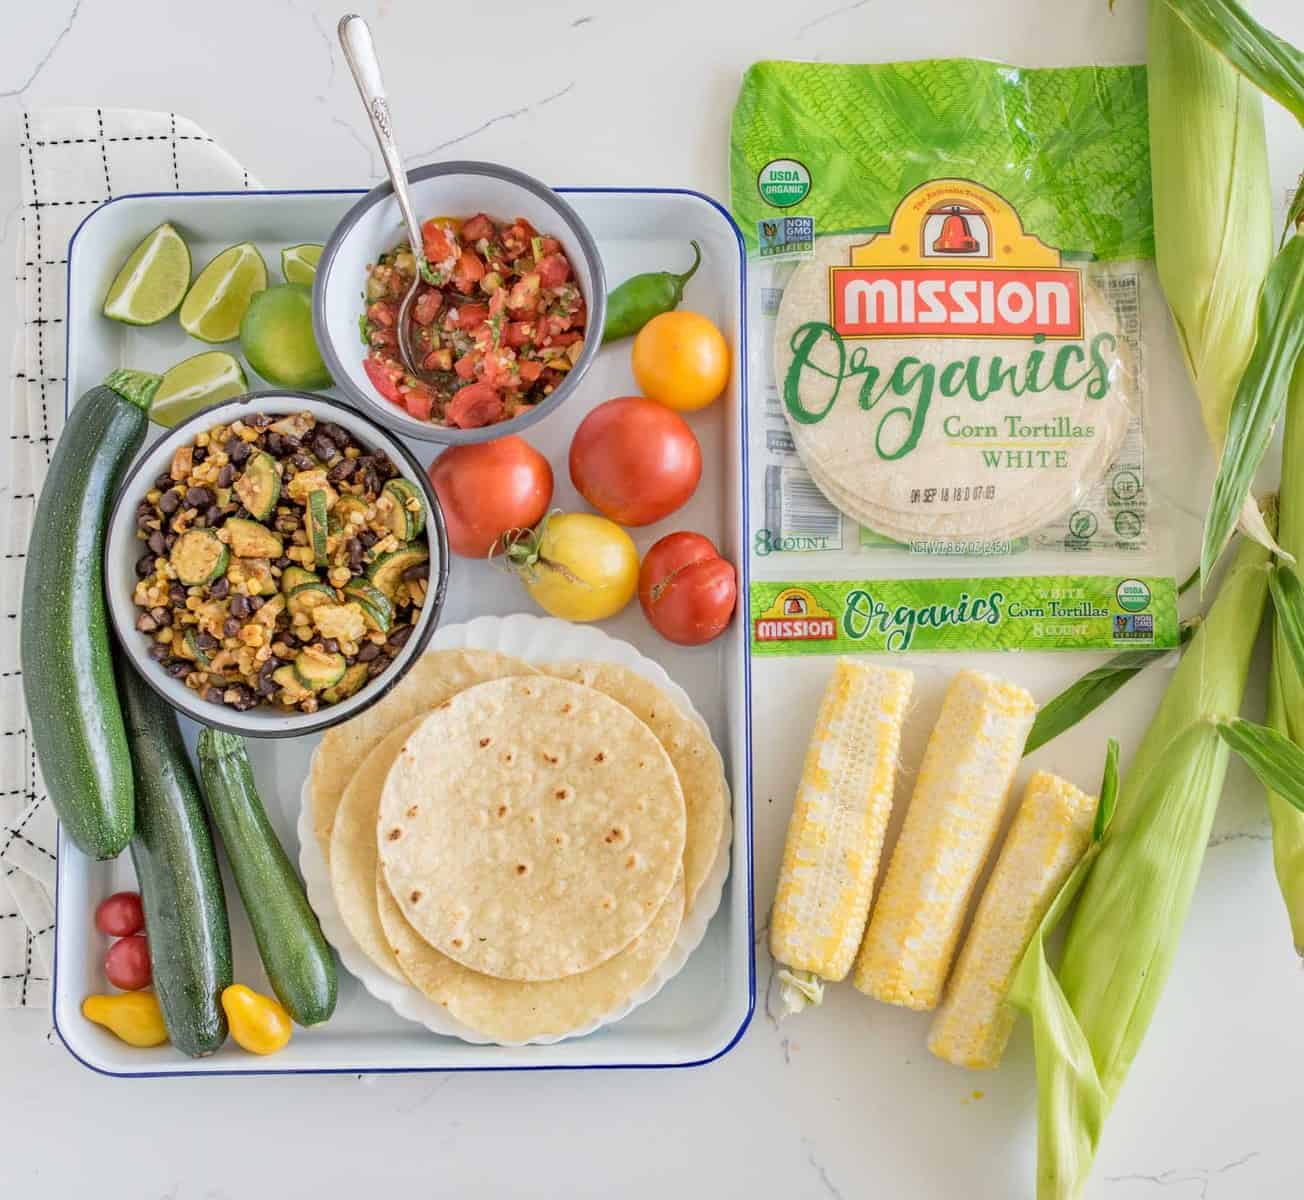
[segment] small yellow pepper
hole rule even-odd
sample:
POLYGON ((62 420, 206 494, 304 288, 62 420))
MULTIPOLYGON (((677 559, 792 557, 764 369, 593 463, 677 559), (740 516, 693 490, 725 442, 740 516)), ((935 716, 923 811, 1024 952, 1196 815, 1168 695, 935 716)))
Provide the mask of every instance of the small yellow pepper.
POLYGON ((231 1037, 246 1051, 261 1055, 271 1054, 279 1051, 289 1042, 292 1031, 292 1021, 285 1009, 273 998, 260 994, 241 984, 232 984, 222 991, 221 1002, 229 1023, 231 1037))
POLYGON ((152 991, 130 991, 125 993, 91 995, 84 999, 81 1012, 85 1018, 108 1029, 124 1042, 137 1047, 151 1047, 166 1043, 169 1039, 157 998, 152 991))

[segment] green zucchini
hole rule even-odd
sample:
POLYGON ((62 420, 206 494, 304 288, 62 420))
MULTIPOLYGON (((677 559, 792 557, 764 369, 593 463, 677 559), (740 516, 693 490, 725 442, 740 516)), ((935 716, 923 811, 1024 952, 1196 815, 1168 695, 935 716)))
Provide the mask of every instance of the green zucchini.
POLYGON ((417 488, 406 479, 397 478, 386 481, 381 495, 390 501, 385 517, 386 525, 400 542, 412 541, 424 531, 425 523, 424 500, 417 488), (417 503, 415 510, 408 507, 411 502, 417 503))
POLYGON ((280 590, 288 595, 300 586, 320 582, 319 577, 314 573, 298 566, 292 565, 285 568, 281 576, 280 590))
POLYGON ((119 674, 131 759, 136 779, 136 830, 130 846, 144 908, 155 990, 172 1044, 191 1057, 204 1057, 218 1050, 227 1036, 227 1023, 220 1001, 221 992, 233 982, 230 935, 222 882, 201 797, 173 710, 124 660, 119 674))
POLYGON ((340 653, 314 649, 311 645, 299 651, 291 665, 298 682, 316 693, 339 684, 345 675, 348 665, 345 656, 340 653))
POLYGON ((402 545, 374 560, 367 570, 367 575, 370 582, 392 602, 402 581, 403 573, 412 567, 428 560, 429 554, 425 545, 421 544, 402 545))
POLYGON ((368 629, 388 634, 392 626, 393 608, 389 598, 375 586, 360 579, 355 579, 344 587, 345 600, 355 602, 361 607, 368 629))
POLYGON ((230 549, 237 557, 275 559, 283 555, 283 542, 279 534, 256 521, 232 516, 225 524, 230 549))
POLYGON ((87 392, 77 403, 56 446, 36 510, 27 554, 21 611, 20 653, 30 733, 48 793, 66 834, 81 851, 96 859, 112 859, 128 845, 133 831, 133 784, 127 739, 113 677, 113 651, 106 622, 102 550, 108 513, 122 474, 142 445, 148 424, 147 409, 161 377, 132 371, 112 371, 104 385, 87 392))
POLYGON ((229 551, 219 538, 216 531, 208 528, 188 530, 179 536, 169 555, 169 560, 179 582, 186 586, 202 586, 214 581, 226 572, 229 561, 229 551))
POLYGON ((277 465, 274 459, 264 451, 255 451, 250 456, 240 477, 235 483, 233 490, 236 496, 256 521, 263 521, 271 516, 280 497, 281 481, 277 465))
POLYGON ((269 821, 257 793, 243 740, 227 733, 204 728, 197 741, 200 772, 209 812, 219 832, 258 945, 265 972, 279 1001, 298 1024, 308 1026, 328 1020, 334 1010, 337 997, 337 968, 302 886, 269 821))
POLYGON ((328 512, 327 493, 322 489, 309 492, 305 515, 305 522, 310 545, 314 552, 315 564, 320 570, 329 566, 328 553, 328 512))

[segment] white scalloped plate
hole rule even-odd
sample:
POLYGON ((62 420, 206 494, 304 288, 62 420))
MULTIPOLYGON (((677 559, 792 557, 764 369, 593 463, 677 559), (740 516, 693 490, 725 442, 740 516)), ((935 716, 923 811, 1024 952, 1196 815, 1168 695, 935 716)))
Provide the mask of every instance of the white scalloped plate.
MULTIPOLYGON (((570 1038, 582 1037, 618 1020, 654 997, 682 968, 699 945, 720 904, 729 869, 732 834, 732 805, 726 784, 724 828, 716 857, 670 950, 646 984, 623 1003, 590 1022, 564 1034, 536 1038, 526 1042, 495 1042, 454 1019, 447 1010, 404 982, 398 981, 379 969, 359 948, 338 913, 326 863, 313 832, 308 784, 304 782, 298 827, 300 866, 309 899, 328 941, 334 946, 342 962, 372 996, 436 1034, 459 1038, 470 1043, 510 1045, 551 1044, 570 1038)), ((605 661, 627 667, 657 685, 706 731, 707 726, 687 695, 659 665, 622 640, 614 639, 597 628, 526 614, 501 617, 485 616, 437 630, 428 651, 471 648, 498 651, 537 665, 565 660, 605 661)))

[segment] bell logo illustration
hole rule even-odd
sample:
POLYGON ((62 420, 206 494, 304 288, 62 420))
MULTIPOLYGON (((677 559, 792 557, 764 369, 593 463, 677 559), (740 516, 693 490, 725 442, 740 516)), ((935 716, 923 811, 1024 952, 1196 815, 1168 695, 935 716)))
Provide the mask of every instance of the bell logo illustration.
POLYGON ((930 216, 942 215, 941 228, 931 245, 932 253, 939 255, 966 255, 979 253, 981 249, 980 241, 971 233, 970 218, 978 222, 984 221, 979 210, 954 203, 934 210, 930 216))

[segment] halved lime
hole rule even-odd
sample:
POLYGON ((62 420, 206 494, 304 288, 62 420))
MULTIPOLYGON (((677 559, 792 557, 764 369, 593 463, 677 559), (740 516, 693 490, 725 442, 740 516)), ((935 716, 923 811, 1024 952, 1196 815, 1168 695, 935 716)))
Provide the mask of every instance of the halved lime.
POLYGON ((305 243, 285 248, 281 252, 281 270, 286 283, 301 283, 311 287, 314 281, 317 266, 324 248, 322 244, 305 243))
POLYGON ((306 284, 288 283, 270 287, 252 298, 240 327, 241 347, 250 365, 258 375, 272 384, 290 388, 311 389, 330 387, 332 382, 314 338, 312 323, 312 291, 306 284))
POLYGON ((174 426, 201 409, 225 399, 242 394, 248 390, 246 376, 238 360, 225 351, 208 351, 195 355, 178 363, 165 372, 150 408, 150 419, 161 426, 174 426))
POLYGON ((106 296, 102 311, 110 319, 134 325, 152 325, 170 315, 181 304, 190 281, 191 259, 188 247, 175 228, 165 222, 150 232, 131 253, 113 281, 106 296))
POLYGON ((229 342, 238 336, 241 321, 252 297, 267 287, 268 275, 264 260, 254 243, 244 242, 223 250, 203 268, 186 295, 180 310, 180 323, 187 333, 201 340, 212 343, 229 342))

